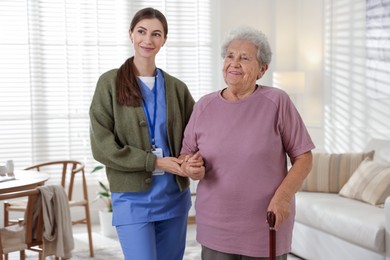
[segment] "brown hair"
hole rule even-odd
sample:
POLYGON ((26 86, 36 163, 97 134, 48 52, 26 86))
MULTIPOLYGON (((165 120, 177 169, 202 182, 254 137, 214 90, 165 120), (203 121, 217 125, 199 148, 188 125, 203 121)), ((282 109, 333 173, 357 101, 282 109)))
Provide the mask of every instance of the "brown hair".
MULTIPOLYGON (((123 105, 135 107, 141 106, 142 98, 139 91, 140 87, 139 82, 137 78, 138 72, 135 66, 133 61, 134 57, 130 57, 132 58, 127 59, 123 65, 118 69, 116 81, 117 94, 116 98, 119 105, 123 105)), ((162 23, 164 31, 164 36, 166 39, 168 32, 168 26, 167 21, 164 15, 159 11, 155 9, 151 8, 145 8, 138 11, 133 18, 129 28, 132 33, 136 24, 140 21, 144 19, 149 19, 156 18, 162 23)))

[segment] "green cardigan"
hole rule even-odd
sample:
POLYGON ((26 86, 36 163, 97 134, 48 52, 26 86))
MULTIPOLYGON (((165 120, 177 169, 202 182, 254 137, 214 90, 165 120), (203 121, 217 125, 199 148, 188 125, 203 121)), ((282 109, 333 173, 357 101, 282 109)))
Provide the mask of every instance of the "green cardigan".
MULTIPOLYGON (((141 192, 151 188, 152 178, 156 157, 151 151, 147 123, 145 115, 142 106, 138 107, 121 106, 116 103, 116 89, 115 85, 117 72, 117 68, 101 75, 98 81, 89 112, 90 118, 90 136, 92 152, 94 159, 106 166, 106 172, 112 192, 141 192)), ((170 152, 171 156, 178 157, 180 152, 183 136, 183 132, 192 112, 194 101, 186 85, 181 81, 163 71, 165 80, 167 115, 167 133, 170 152)), ((175 175, 178 186, 182 190, 189 186, 189 179, 187 178, 175 175)))

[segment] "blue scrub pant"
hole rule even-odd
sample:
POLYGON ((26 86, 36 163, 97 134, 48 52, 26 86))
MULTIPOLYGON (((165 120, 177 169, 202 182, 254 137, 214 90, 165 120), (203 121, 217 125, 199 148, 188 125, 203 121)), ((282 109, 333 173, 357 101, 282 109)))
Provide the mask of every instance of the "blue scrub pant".
POLYGON ((117 231, 122 250, 126 260, 182 260, 185 249, 187 225, 187 221, 188 215, 178 217, 161 221, 140 223, 116 226, 117 231))

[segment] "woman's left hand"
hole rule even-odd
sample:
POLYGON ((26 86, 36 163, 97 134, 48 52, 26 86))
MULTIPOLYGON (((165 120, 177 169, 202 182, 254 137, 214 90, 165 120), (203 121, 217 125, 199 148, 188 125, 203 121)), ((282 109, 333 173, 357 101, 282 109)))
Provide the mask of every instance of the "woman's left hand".
POLYGON ((311 151, 310 151, 293 158, 292 159, 293 164, 288 173, 280 185, 277 189, 268 207, 268 211, 273 211, 276 218, 275 227, 276 231, 284 221, 290 216, 291 212, 291 204, 296 192, 298 191, 307 175, 308 175, 312 166, 312 155, 311 151))
POLYGON ((275 229, 278 230, 281 224, 290 216, 291 212, 291 198, 287 194, 283 194, 281 191, 278 195, 273 197, 269 205, 268 210, 268 211, 272 211, 275 215, 275 229))

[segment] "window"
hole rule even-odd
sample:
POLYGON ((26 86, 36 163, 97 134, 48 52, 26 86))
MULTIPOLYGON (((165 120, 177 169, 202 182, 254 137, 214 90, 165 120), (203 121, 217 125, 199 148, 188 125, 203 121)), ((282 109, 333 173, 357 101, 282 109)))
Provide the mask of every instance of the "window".
POLYGON ((387 139, 390 126, 388 118, 388 111, 390 96, 390 47, 389 43, 390 9, 390 1, 360 0, 324 0, 325 56, 324 72, 326 97, 325 116, 325 146, 334 151, 358 150, 366 145, 367 140, 373 139, 387 139))
POLYGON ((88 110, 98 77, 105 71, 120 66, 133 52, 127 32, 134 13, 144 7, 151 6, 160 10, 167 16, 169 26, 168 41, 159 54, 157 60, 158 66, 187 83, 195 99, 211 91, 213 79, 212 48, 212 27, 213 8, 210 0, 156 1, 99 0, 4 0, 0 2, 0 125, 0 162, 10 159, 14 160, 16 168, 23 168, 38 162, 68 158, 85 161, 88 172, 95 163, 90 152, 88 110))

